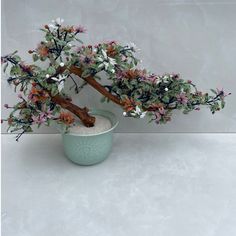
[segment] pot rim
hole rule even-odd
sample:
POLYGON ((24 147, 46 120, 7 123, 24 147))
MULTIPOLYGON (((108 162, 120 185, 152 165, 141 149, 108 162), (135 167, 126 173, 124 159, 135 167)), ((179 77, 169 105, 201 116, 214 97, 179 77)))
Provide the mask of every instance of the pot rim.
POLYGON ((96 136, 108 133, 112 131, 118 126, 119 122, 117 119, 116 115, 112 112, 107 110, 101 109, 93 109, 92 107, 88 113, 92 115, 99 115, 104 117, 110 120, 112 127, 110 129, 97 133, 87 134, 73 133, 67 132, 69 133, 63 133, 63 135, 78 136, 96 136), (107 117, 106 115, 107 113, 107 117))

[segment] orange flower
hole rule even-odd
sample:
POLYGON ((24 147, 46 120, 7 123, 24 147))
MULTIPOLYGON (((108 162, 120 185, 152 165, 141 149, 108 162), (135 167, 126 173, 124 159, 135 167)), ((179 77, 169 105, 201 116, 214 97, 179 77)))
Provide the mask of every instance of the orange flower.
POLYGON ((161 103, 156 103, 158 104, 153 104, 149 106, 147 110, 150 111, 155 111, 159 109, 161 109, 165 106, 161 103))
POLYGON ((117 51, 115 49, 112 45, 109 45, 107 48, 107 55, 110 57, 115 57, 117 55, 117 51))
POLYGON ((41 44, 42 45, 39 45, 37 49, 38 53, 41 57, 47 57, 49 53, 49 49, 45 46, 41 44))
POLYGON ((61 121, 67 125, 69 125, 73 123, 74 123, 75 120, 72 114, 68 112, 61 112, 59 118, 61 121))
POLYGON ((134 79, 136 78, 145 76, 146 72, 146 70, 142 70, 134 69, 136 70, 131 69, 129 71, 128 69, 125 73, 124 71, 124 76, 129 79, 134 79))
POLYGON ((35 103, 39 101, 41 102, 45 102, 48 99, 49 95, 46 91, 38 89, 39 88, 33 87, 32 88, 28 97, 31 101, 35 103))
POLYGON ((123 100, 122 103, 125 111, 128 112, 134 110, 137 105, 141 105, 140 104, 136 102, 132 99, 126 98, 128 99, 123 100))
POLYGON ((11 117, 7 119, 9 125, 11 125, 13 122, 13 117, 12 119, 11 117))

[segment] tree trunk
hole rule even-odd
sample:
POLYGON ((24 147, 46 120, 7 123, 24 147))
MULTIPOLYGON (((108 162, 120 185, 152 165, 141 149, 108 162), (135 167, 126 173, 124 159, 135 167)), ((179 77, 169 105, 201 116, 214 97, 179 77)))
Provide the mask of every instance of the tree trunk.
POLYGON ((53 102, 59 105, 63 108, 71 112, 77 116, 86 127, 93 127, 95 122, 95 117, 89 115, 88 113, 88 109, 85 107, 86 108, 81 108, 77 106, 69 101, 65 99, 59 95, 55 95, 57 96, 52 96, 51 98, 53 102))

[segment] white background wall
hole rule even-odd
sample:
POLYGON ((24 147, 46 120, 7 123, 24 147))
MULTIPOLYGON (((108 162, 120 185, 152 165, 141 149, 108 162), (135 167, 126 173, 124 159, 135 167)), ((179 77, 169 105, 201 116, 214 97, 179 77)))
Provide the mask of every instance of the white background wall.
MULTIPOLYGON (((2 55, 6 54, 16 49, 27 62, 31 59, 27 51, 35 47, 43 34, 37 29, 59 16, 65 19, 65 24, 82 24, 88 29, 88 33, 81 38, 87 44, 96 43, 106 40, 115 39, 122 43, 129 42, 135 42, 141 50, 139 57, 143 61, 142 66, 156 73, 177 72, 181 74, 183 78, 192 80, 198 85, 199 89, 206 90, 210 88, 222 87, 227 91, 233 92, 231 96, 227 98, 227 104, 224 110, 212 116, 208 109, 203 109, 199 112, 193 112, 187 116, 176 112, 171 123, 160 126, 153 124, 147 124, 147 120, 138 120, 122 117, 122 110, 114 104, 99 104, 100 95, 91 88, 87 88, 80 96, 75 98, 76 104, 108 109, 116 113, 120 121, 117 132, 236 132, 236 64, 235 60, 236 52, 236 0, 165 0, 54 0, 2 0, 2 55)), ((6 82, 6 78, 2 76, 2 103, 13 104, 16 100, 16 95, 6 82)), ((56 131, 45 127, 35 131, 40 133, 56 131)), ((2 117, 7 116, 8 110, 2 109, 2 117)), ((3 126, 1 131, 5 132, 6 126, 3 126)))

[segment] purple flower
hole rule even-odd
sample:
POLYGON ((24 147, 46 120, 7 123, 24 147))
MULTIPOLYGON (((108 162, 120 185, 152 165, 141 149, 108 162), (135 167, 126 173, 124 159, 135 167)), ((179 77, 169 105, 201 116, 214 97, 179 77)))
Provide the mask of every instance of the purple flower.
POLYGON ((4 104, 4 107, 8 109, 9 107, 9 105, 8 104, 4 104))
POLYGON ((180 93, 180 94, 176 96, 178 102, 180 102, 182 104, 186 105, 188 102, 188 97, 184 94, 186 93, 180 93))
POLYGON ((80 55, 80 60, 82 64, 87 65, 91 65, 93 62, 93 57, 91 53, 91 55, 87 54, 89 55, 80 55))

